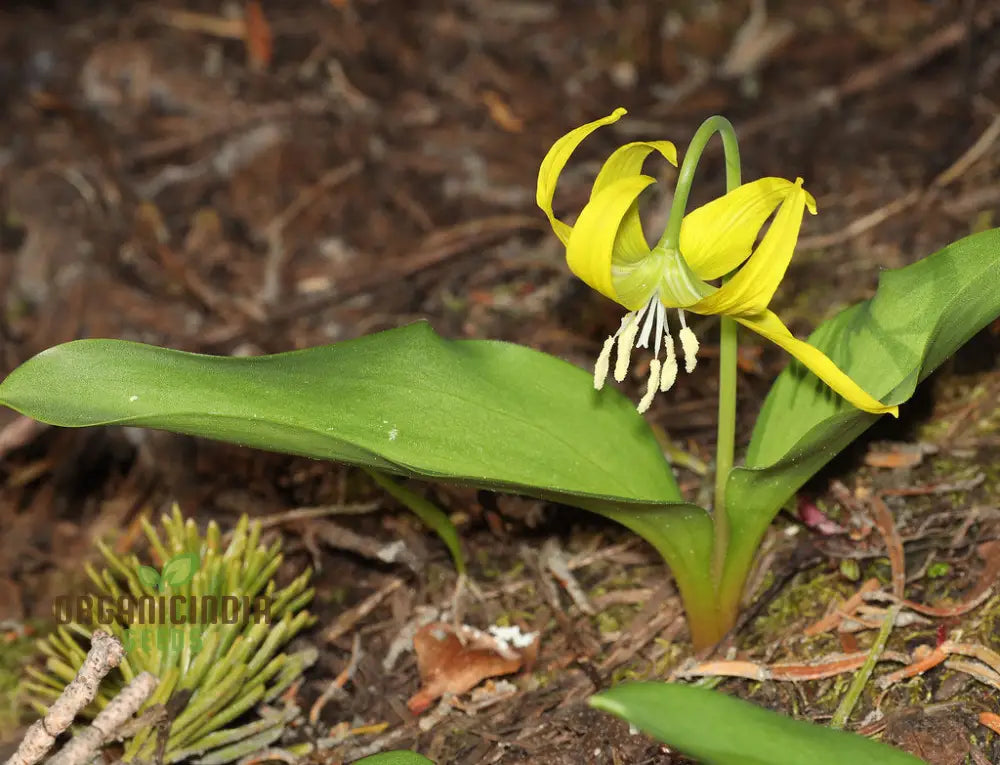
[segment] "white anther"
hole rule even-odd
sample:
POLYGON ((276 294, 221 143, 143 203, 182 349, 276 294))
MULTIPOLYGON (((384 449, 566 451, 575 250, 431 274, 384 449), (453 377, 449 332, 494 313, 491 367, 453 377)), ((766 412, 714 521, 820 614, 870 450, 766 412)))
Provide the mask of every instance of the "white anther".
POLYGON ((594 386, 595 390, 601 390, 604 386, 608 374, 610 362, 610 356, 615 343, 616 337, 613 335, 608 337, 605 341, 594 368, 594 386))
POLYGON ((660 392, 666 392, 671 388, 676 380, 678 372, 678 365, 675 352, 674 341, 671 335, 667 334, 664 336, 666 347, 666 358, 663 364, 660 379, 660 392))
POLYGON ((623 382, 627 374, 632 351, 639 328, 639 315, 634 312, 627 316, 628 323, 621 331, 618 337, 617 356, 614 371, 614 378, 618 383, 623 382))
POLYGON ((657 359, 653 359, 650 363, 650 372, 645 393, 637 407, 638 413, 644 413, 648 410, 659 387, 660 383, 661 362, 657 359))
POLYGON ((697 355, 699 348, 699 342, 693 331, 689 327, 683 326, 679 333, 679 339, 684 357, 686 373, 690 373, 696 368, 697 360, 697 355))

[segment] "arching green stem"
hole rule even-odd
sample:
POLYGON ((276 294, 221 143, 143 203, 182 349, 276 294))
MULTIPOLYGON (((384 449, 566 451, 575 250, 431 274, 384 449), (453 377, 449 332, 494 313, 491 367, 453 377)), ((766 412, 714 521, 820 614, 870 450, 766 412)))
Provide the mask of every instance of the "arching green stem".
MULTIPOLYGON (((725 498, 726 482, 734 461, 737 389, 737 363, 738 325, 732 318, 721 316, 719 400, 716 463, 713 512, 714 529, 713 570, 716 581, 720 579, 729 542, 730 524, 725 498)), ((713 116, 702 123, 689 144, 680 168, 668 224, 658 246, 679 251, 680 231, 697 165, 708 142, 717 132, 720 136, 724 147, 727 193, 741 185, 741 172, 739 150, 734 128, 728 120, 720 116, 713 116)))

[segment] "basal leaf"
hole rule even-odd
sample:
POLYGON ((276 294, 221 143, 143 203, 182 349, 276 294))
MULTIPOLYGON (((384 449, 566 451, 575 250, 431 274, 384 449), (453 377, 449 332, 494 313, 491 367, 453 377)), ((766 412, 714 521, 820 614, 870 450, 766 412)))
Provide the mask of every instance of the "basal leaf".
MULTIPOLYGON (((883 273, 875 297, 849 308, 817 329, 809 339, 869 392, 886 403, 901 404, 910 398, 918 384, 978 331, 1000 315, 1000 228, 962 239, 910 266, 883 273)), ((761 536, 779 508, 801 485, 878 418, 854 408, 796 362, 789 365, 771 389, 756 424, 744 468, 733 469, 727 485, 727 502, 731 517, 733 545, 727 563, 727 577, 747 568, 761 536)))
POLYGON ((868 763, 880 765, 921 765, 923 761, 891 747, 857 735, 786 717, 722 693, 688 685, 649 682, 622 685, 592 697, 590 703, 594 707, 621 717, 648 734, 706 765, 843 765, 847 763, 868 763))
POLYGON ((49 349, 17 368, 0 386, 0 403, 47 423, 65 426, 120 424, 164 429, 278 451, 347 462, 392 472, 437 479, 455 479, 483 486, 557 495, 571 502, 574 496, 660 503, 681 500, 676 484, 649 427, 625 398, 610 388, 595 393, 588 373, 554 357, 514 344, 485 341, 447 341, 438 336, 423 322, 333 345, 258 358, 212 357, 116 340, 80 340, 49 349))
MULTIPOLYGON (((603 513, 645 536, 673 566, 686 601, 711 602, 713 586, 710 580, 711 522, 704 510, 684 503, 655 437, 632 403, 611 388, 594 392, 590 374, 554 357, 518 345, 487 341, 446 341, 435 334, 424 322, 325 347, 256 358, 213 357, 116 340, 79 340, 47 350, 17 368, 0 385, 0 403, 50 424, 74 427, 115 424, 150 427, 310 457, 343 461, 378 471, 514 491, 603 513)), ((435 527, 455 553, 458 541, 443 522, 435 527)))

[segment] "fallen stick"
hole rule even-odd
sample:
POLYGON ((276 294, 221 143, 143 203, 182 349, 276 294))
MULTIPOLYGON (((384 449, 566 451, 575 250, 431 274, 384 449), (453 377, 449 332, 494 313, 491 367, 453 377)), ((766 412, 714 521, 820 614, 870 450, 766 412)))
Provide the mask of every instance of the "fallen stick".
POLYGON ((45 765, 84 765, 96 757, 100 748, 111 740, 115 734, 138 710, 155 689, 158 683, 157 678, 148 672, 142 672, 117 695, 113 699, 94 719, 90 726, 76 735, 55 755, 45 765))
POLYGON ((5 765, 35 765, 51 748, 58 736, 68 728, 78 713, 92 702, 96 696, 101 681, 124 657, 124 647, 118 639, 102 631, 95 631, 91 637, 91 647, 77 675, 65 688, 59 697, 50 707, 44 718, 35 722, 28 730, 16 752, 6 761, 5 765))

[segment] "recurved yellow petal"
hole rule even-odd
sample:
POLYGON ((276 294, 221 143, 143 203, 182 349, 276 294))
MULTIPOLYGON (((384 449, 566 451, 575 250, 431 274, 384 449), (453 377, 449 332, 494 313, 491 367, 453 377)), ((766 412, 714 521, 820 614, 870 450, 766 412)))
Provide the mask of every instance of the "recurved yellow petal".
MULTIPOLYGON (((657 152, 673 165, 677 165, 677 152, 675 146, 667 141, 633 142, 620 147, 611 154, 600 170, 591 191, 591 200, 620 180, 641 176, 644 163, 651 153, 657 152)), ((618 277, 624 272, 630 272, 649 256, 650 248, 645 236, 636 203, 629 208, 619 222, 612 263, 618 277)), ((616 289, 620 294, 623 290, 617 285, 616 289)))
MULTIPOLYGON (((680 250, 692 270, 703 280, 719 278, 732 271, 747 259, 762 226, 775 209, 794 189, 796 185, 783 178, 769 177, 742 185, 730 192, 688 213, 683 219, 680 236, 680 250)), ((810 196, 808 200, 811 210, 815 213, 815 204, 810 196)))
POLYGON ((633 175, 618 180, 608 185, 587 203, 571 230, 566 251, 567 263, 574 274, 591 287, 607 297, 632 310, 642 307, 655 289, 659 276, 652 257, 624 257, 623 247, 635 248, 645 244, 645 240, 620 240, 619 231, 623 221, 635 216, 635 202, 642 191, 655 181, 651 176, 633 175), (649 272, 648 290, 638 290, 643 294, 630 294, 624 300, 614 286, 612 262, 617 252, 625 262, 617 271, 639 268, 649 272))
POLYGON ((547 216, 554 232, 564 245, 568 245, 571 227, 555 217, 552 207, 553 200, 559 176, 573 152, 585 138, 600 127, 616 122, 627 112, 624 108, 619 107, 610 115, 575 129, 556 141, 544 158, 539 170, 536 192, 536 202, 547 216))
POLYGON ((677 166, 677 154, 676 147, 670 141, 653 141, 651 142, 633 142, 620 147, 613 152, 605 162, 600 170, 593 186, 591 196, 595 195, 612 183, 623 178, 642 174, 643 165, 649 154, 655 151, 659 153, 672 165, 677 166))
POLYGON ((776 314, 768 310, 756 316, 748 317, 735 317, 738 322, 781 347, 797 359, 835 392, 859 409, 876 414, 889 413, 898 418, 898 407, 885 405, 867 393, 852 379, 835 365, 824 353, 808 343, 794 337, 776 314))
POLYGON ((776 215, 762 241, 752 255, 728 282, 713 294, 691 307, 692 311, 703 314, 756 315, 766 309, 785 273, 794 252, 805 207, 815 210, 815 206, 807 192, 803 189, 801 177, 789 189, 776 215))

